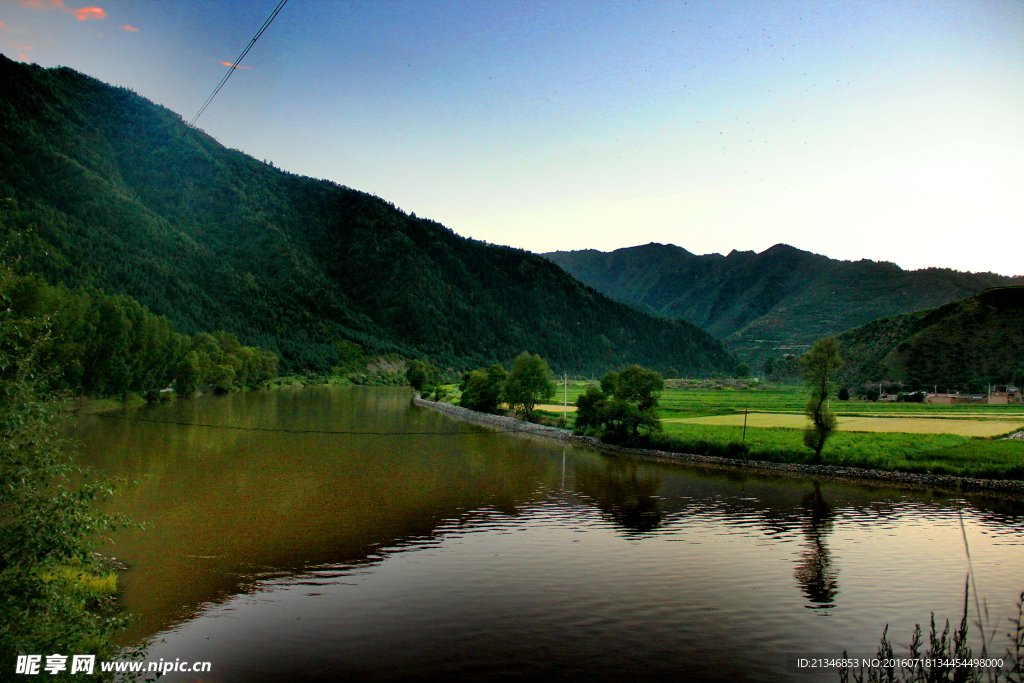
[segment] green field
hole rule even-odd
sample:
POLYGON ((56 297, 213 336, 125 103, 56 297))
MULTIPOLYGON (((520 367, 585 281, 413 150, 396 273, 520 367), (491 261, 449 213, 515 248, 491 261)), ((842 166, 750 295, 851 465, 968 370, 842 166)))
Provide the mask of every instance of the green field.
MULTIPOLYGON (((1024 441, 973 437, 940 433, 864 432, 840 431, 830 439, 823 452, 824 464, 966 476, 1024 479, 1024 441)), ((742 426, 691 424, 665 421, 662 447, 687 452, 781 462, 810 463, 810 450, 803 446, 801 429, 747 427, 745 438, 742 426)), ((659 411, 663 420, 722 415, 740 415, 746 410, 779 413, 802 413, 807 398, 800 386, 775 386, 743 389, 727 386, 723 388, 670 388, 663 391, 659 411)), ((1024 405, 964 405, 942 406, 919 403, 887 403, 833 400, 832 407, 837 414, 851 416, 905 416, 949 421, 951 430, 966 419, 1024 422, 1024 405)), ((568 401, 571 406, 579 394, 586 390, 586 382, 572 382, 568 387, 568 401)), ((547 404, 561 404, 564 388, 559 384, 556 397, 547 404)), ((544 411, 549 418, 561 417, 561 411, 544 411)), ((568 426, 573 426, 574 414, 568 413, 568 426)))

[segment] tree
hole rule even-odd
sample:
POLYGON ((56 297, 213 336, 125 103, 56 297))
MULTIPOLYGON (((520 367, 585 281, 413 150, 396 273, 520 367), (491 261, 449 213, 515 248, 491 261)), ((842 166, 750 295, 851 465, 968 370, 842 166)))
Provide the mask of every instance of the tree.
POLYGON ((412 387, 415 391, 425 393, 436 384, 440 374, 440 370, 429 361, 419 360, 410 360, 407 366, 406 373, 406 377, 412 387))
POLYGON ((495 364, 486 370, 481 368, 465 374, 460 389, 462 393, 460 405, 479 412, 496 413, 502 402, 503 398, 504 386, 508 377, 507 371, 499 364, 495 364))
POLYGON ((814 451, 813 463, 821 463, 821 453, 828 437, 838 429, 837 419, 828 407, 828 401, 832 379, 842 364, 838 351, 838 341, 833 335, 816 341, 812 348, 801 359, 801 365, 806 385, 812 395, 804 411, 810 422, 804 432, 803 440, 805 445, 814 451))
POLYGON ((645 369, 638 365, 633 365, 620 372, 608 372, 601 380, 601 388, 591 387, 577 398, 576 426, 578 431, 597 430, 604 437, 610 437, 615 440, 624 440, 628 436, 637 437, 641 429, 648 432, 660 431, 661 426, 656 411, 661 392, 664 388, 664 382, 659 373, 645 369))
POLYGON ((541 356, 524 351, 513 362, 513 366, 505 383, 505 399, 509 406, 519 415, 530 420, 533 416, 534 407, 540 399, 551 398, 555 392, 555 388, 548 363, 541 356))
POLYGON ((739 379, 747 378, 751 376, 751 371, 749 365, 745 363, 739 363, 735 368, 734 372, 734 376, 739 379))
POLYGON ((112 582, 91 550, 91 541, 98 532, 118 527, 122 520, 95 511, 93 501, 110 495, 111 483, 84 475, 68 456, 56 405, 46 391, 47 369, 40 361, 40 351, 49 341, 49 320, 14 318, 7 293, 11 277, 8 267, 0 261, 0 599, 0 661, 11 667, 16 654, 49 652, 113 655, 113 633, 122 623, 112 609, 113 595, 86 588, 91 585, 112 582))
POLYGON ((621 400, 635 402, 640 411, 651 411, 656 408, 660 397, 660 392, 664 390, 664 381, 660 374, 637 365, 632 365, 619 374, 614 391, 615 397, 621 400))
POLYGON ((606 393, 597 387, 589 386, 586 391, 578 396, 576 403, 577 409, 575 423, 577 432, 583 433, 590 429, 598 429, 603 426, 604 410, 607 400, 606 393))
POLYGON ((839 400, 846 401, 850 400, 850 393, 847 387, 843 386, 838 390, 837 397, 839 400))

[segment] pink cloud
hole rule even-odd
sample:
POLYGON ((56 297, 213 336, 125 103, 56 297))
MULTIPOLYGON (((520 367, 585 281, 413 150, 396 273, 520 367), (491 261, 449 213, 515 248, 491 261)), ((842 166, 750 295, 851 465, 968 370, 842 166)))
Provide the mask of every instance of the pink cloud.
POLYGON ((234 64, 230 62, 223 61, 220 63, 224 66, 233 67, 237 69, 249 69, 253 67, 243 66, 239 66, 234 64))
POLYGON ((76 18, 81 21, 92 19, 102 19, 106 18, 106 13, 102 8, 96 7, 84 7, 77 10, 74 10, 76 18))
POLYGON ((43 0, 21 0, 19 4, 23 7, 42 10, 48 7, 55 8, 67 13, 73 13, 79 21, 85 21, 91 19, 103 19, 107 17, 106 11, 99 7, 90 6, 77 9, 70 8, 61 0, 50 0, 44 5, 43 0))
POLYGON ((27 63, 30 61, 29 58, 22 53, 18 53, 18 59, 23 62, 27 63))
POLYGON ((5 29, 6 29, 6 24, 5 26, 4 22, 0 21, 0 30, 5 29))
POLYGON ((130 25, 127 24, 121 27, 124 30, 132 32, 138 32, 139 29, 136 28, 130 25))

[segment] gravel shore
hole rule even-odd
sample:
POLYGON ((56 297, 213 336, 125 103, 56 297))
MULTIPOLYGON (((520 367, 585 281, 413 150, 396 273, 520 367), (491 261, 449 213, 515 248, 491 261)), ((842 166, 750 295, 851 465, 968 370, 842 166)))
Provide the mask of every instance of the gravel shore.
POLYGON ((444 413, 458 420, 495 428, 501 431, 548 438, 608 452, 654 459, 690 463, 707 467, 751 470, 768 473, 803 475, 863 483, 884 483, 890 485, 957 491, 974 490, 986 490, 1012 494, 1024 494, 1024 481, 970 478, 945 475, 898 472, 847 467, 782 463, 736 459, 644 449, 626 448, 604 443, 593 437, 575 435, 571 430, 534 424, 510 417, 481 413, 450 404, 427 401, 416 395, 413 399, 413 404, 444 413))

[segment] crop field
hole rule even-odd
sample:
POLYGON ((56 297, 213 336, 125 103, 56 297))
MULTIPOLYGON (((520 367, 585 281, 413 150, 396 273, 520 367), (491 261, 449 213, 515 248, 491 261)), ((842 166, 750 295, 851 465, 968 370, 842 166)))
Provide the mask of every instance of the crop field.
MULTIPOLYGON (((830 407, 839 415, 840 430, 830 438, 822 454, 825 464, 970 476, 1024 478, 1024 441, 993 438, 1024 428, 1024 405, 940 405, 833 400, 830 407)), ((675 450, 783 462, 810 462, 811 452, 802 444, 803 410, 808 397, 801 386, 753 386, 727 380, 690 383, 689 387, 669 387, 662 393, 659 409, 665 446, 675 450), (742 426, 745 411, 749 411, 745 434, 742 426)), ((588 383, 579 381, 557 386, 556 395, 541 408, 550 417, 561 418, 563 397, 568 394, 568 426, 573 426, 575 397, 585 391, 588 383)))
MULTIPOLYGON (((992 437, 1011 433, 1024 428, 1024 420, 1014 422, 984 419, 938 419, 927 417, 907 417, 839 416, 838 421, 840 431, 857 432, 896 432, 918 434, 952 434, 977 437, 992 437)), ((662 423, 696 424, 734 426, 743 426, 745 419, 748 427, 803 429, 807 420, 803 414, 789 413, 759 413, 736 414, 689 418, 668 418, 662 423)))

